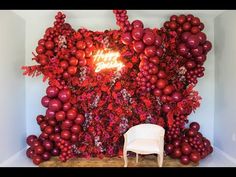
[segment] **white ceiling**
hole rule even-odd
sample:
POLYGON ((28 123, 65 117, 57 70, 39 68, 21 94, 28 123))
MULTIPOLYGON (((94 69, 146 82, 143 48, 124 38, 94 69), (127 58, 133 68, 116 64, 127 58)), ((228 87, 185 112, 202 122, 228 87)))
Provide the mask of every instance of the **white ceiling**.
MULTIPOLYGON (((215 18, 218 15, 225 11, 226 10, 129 10, 128 13, 131 19, 133 18, 136 19, 139 17, 146 17, 155 18, 155 16, 162 17, 166 17, 175 14, 187 14, 191 13, 196 15, 200 17, 205 17, 207 16, 211 18, 215 18)), ((112 10, 62 10, 67 16, 67 18, 114 18, 114 16, 112 10)), ((27 20, 28 19, 43 17, 48 16, 51 18, 53 16, 60 10, 11 10, 14 12, 18 15, 27 20)))

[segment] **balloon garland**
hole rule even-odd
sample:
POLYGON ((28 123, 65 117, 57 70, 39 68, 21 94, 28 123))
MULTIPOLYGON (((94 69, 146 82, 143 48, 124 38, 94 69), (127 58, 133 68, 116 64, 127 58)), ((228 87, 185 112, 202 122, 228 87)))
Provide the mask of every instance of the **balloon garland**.
POLYGON ((186 125, 189 115, 199 107, 201 98, 194 88, 200 78, 204 76, 204 64, 207 54, 211 50, 212 46, 206 35, 203 31, 204 25, 199 18, 192 15, 172 15, 169 21, 165 22, 162 28, 145 28, 141 20, 136 20, 129 22, 126 10, 113 10, 119 30, 92 31, 82 28, 76 31, 65 21, 66 15, 60 12, 57 13, 53 27, 47 28, 43 37, 39 40, 33 59, 39 64, 32 66, 23 66, 24 75, 33 76, 44 75, 43 81, 48 80, 49 85, 46 90, 46 94, 41 100, 42 105, 47 109, 45 115, 38 115, 36 119, 41 131, 40 136, 32 135, 27 137, 28 148, 26 154, 36 165, 48 160, 53 156, 58 156, 62 162, 74 157, 105 157, 122 156, 123 140, 123 135, 130 127, 142 123, 151 123, 160 125, 166 129, 165 140, 165 153, 173 158, 178 158, 182 164, 187 164, 201 160, 213 151, 210 141, 199 132, 200 126, 197 122, 191 122, 189 129, 186 125), (99 63, 100 69, 96 68, 99 63))

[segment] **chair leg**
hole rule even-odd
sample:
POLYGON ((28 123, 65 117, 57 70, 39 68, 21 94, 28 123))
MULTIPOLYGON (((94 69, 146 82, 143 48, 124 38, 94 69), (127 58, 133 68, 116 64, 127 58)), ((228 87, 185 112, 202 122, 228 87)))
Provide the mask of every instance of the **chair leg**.
POLYGON ((136 153, 136 163, 138 163, 138 153, 136 153))
POLYGON ((159 167, 162 167, 163 163, 163 154, 158 154, 157 158, 159 167))
POLYGON ((125 150, 123 152, 124 162, 124 164, 125 162, 124 167, 127 167, 128 162, 127 155, 127 151, 125 150))

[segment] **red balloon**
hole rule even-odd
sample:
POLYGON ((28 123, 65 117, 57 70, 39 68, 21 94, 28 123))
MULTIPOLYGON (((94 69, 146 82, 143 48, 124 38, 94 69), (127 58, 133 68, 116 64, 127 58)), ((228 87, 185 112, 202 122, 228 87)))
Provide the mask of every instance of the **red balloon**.
POLYGON ((74 120, 77 116, 78 115, 78 111, 75 109, 71 108, 71 109, 67 111, 67 118, 70 120, 74 120))
POLYGON ((163 93, 166 95, 170 95, 174 90, 174 89, 173 85, 168 85, 163 89, 163 93))
POLYGON ((209 52, 211 50, 212 46, 211 42, 210 41, 206 41, 203 45, 203 47, 204 51, 209 52))
POLYGON ((48 152, 44 152, 42 155, 42 159, 46 161, 47 161, 51 158, 51 154, 48 152))
POLYGON ((200 42, 198 37, 196 35, 193 35, 189 36, 189 37, 187 41, 188 46, 191 48, 195 48, 199 45, 199 41, 200 42))
POLYGON ((53 148, 53 143, 52 142, 48 140, 44 140, 43 143, 43 147, 48 151, 52 150, 53 148))
POLYGON ((61 138, 66 139, 64 140, 69 140, 71 137, 71 132, 67 130, 63 130, 61 133, 61 138))
POLYGON ((74 124, 81 125, 84 123, 85 119, 83 115, 82 114, 78 114, 74 121, 76 123, 74 124))
POLYGON ((185 45, 187 44, 182 43, 178 45, 178 49, 177 50, 179 55, 184 56, 188 53, 189 50, 187 46, 185 45))
POLYGON ((187 61, 185 65, 186 69, 190 70, 196 67, 196 65, 197 65, 195 61, 191 60, 189 61, 187 61))
POLYGON ((51 99, 47 96, 44 96, 43 98, 42 96, 41 103, 44 107, 48 107, 49 103, 51 99))
POLYGON ((162 110, 163 112, 168 113, 171 109, 170 105, 166 104, 162 105, 162 110))
POLYGON ((50 41, 47 41, 45 44, 46 49, 50 50, 54 48, 54 42, 50 41))
POLYGON ((155 41, 155 34, 154 36, 153 32, 149 32, 149 33, 144 34, 143 38, 143 42, 147 45, 152 45, 155 41))
POLYGON ((159 79, 156 84, 157 88, 161 89, 165 88, 168 83, 168 81, 163 79, 159 79))
POLYGON ((192 152, 189 157, 192 162, 197 163, 199 161, 200 161, 201 158, 199 153, 197 152, 192 152))
POLYGON ((169 24, 169 28, 172 30, 176 30, 177 26, 177 23, 174 21, 170 21, 169 24))
POLYGON ((156 88, 156 90, 155 88, 153 92, 155 96, 160 97, 162 94, 162 90, 156 88))
POLYGON ((36 165, 38 165, 43 162, 43 160, 41 156, 37 155, 33 157, 33 163, 36 165))
POLYGON ((61 121, 65 120, 66 115, 64 111, 61 111, 57 112, 55 116, 57 121, 61 121))
POLYGON ((182 157, 181 155, 180 161, 182 164, 187 165, 190 163, 190 160, 188 156, 184 155, 182 157))
POLYGON ((35 135, 29 135, 26 140, 27 144, 30 146, 32 146, 34 141, 38 140, 37 139, 37 136, 35 135))
POLYGON ((154 46, 147 46, 144 51, 145 55, 149 57, 154 57, 156 54, 156 47, 154 46))
POLYGON ((57 87, 53 86, 49 86, 48 88, 47 86, 46 93, 49 98, 53 98, 57 96, 59 92, 59 89, 57 87))
POLYGON ((47 134, 49 135, 53 133, 54 131, 52 126, 46 126, 44 130, 43 131, 47 134))
POLYGON ((183 95, 179 92, 174 92, 171 97, 172 97, 172 100, 176 102, 179 102, 183 99, 183 95))
POLYGON ((65 103, 63 105, 63 111, 68 111, 71 107, 71 103, 69 102, 65 103))
POLYGON ((77 57, 80 61, 81 60, 85 58, 85 52, 82 50, 77 50, 76 53, 76 59, 77 57))
POLYGON ((201 56, 203 53, 203 48, 204 47, 200 46, 195 47, 197 48, 191 49, 191 54, 195 57, 201 56))
POLYGON ((187 41, 189 37, 190 35, 191 37, 191 33, 189 32, 184 32, 183 34, 182 32, 181 39, 183 42, 187 42, 187 41))
POLYGON ((32 159, 34 154, 34 151, 31 147, 27 149, 26 153, 27 157, 32 159))
POLYGON ((39 124, 44 120, 44 116, 42 115, 38 115, 36 119, 38 124, 39 124))
POLYGON ((50 101, 48 107, 49 109, 55 112, 59 111, 59 109, 60 111, 62 107, 62 103, 57 99, 53 99, 51 100, 50 101))
POLYGON ((190 145, 186 143, 182 145, 181 150, 183 154, 188 155, 192 152, 192 149, 190 145))
POLYGON ((185 31, 189 31, 191 28, 191 24, 189 22, 185 22, 183 25, 183 30, 185 31))
POLYGON ((135 41, 133 44, 133 48, 137 53, 141 53, 144 49, 144 43, 141 41, 135 41))
POLYGON ((76 44, 77 49, 85 49, 86 47, 86 43, 83 41, 78 41, 76 44))
POLYGON ((66 130, 70 129, 70 128, 73 124, 74 123, 70 120, 66 119, 66 120, 62 122, 61 127, 61 129, 66 130))
POLYGON ((54 118, 55 114, 55 112, 53 110, 49 109, 47 109, 46 112, 46 117, 50 118, 54 118))
POLYGON ((132 23, 132 26, 135 28, 143 28, 143 24, 142 21, 138 20, 134 20, 132 23))
POLYGON ((38 45, 37 49, 36 47, 36 51, 38 54, 42 54, 45 53, 45 50, 44 46, 40 45, 38 45))
POLYGON ((193 123, 190 123, 190 128, 196 131, 199 131, 200 127, 199 123, 195 122, 191 122, 193 123))
POLYGON ((82 127, 79 125, 73 125, 71 128, 71 132, 75 134, 79 134, 82 130, 82 127))
POLYGON ((201 25, 200 24, 200 19, 197 17, 193 17, 191 21, 191 24, 195 26, 201 25))
POLYGON ((44 147, 40 145, 38 147, 37 145, 34 149, 35 154, 40 155, 44 153, 45 151, 44 147))
POLYGON ((149 62, 150 61, 154 64, 159 64, 160 62, 159 58, 156 56, 149 58, 149 62))
MULTIPOLYGON (((71 91, 68 89, 63 89, 65 90, 61 90, 58 95, 58 98, 64 103, 69 101, 71 97, 71 91)), ((67 107, 69 106, 67 105, 66 105, 67 107)))
POLYGON ((196 26, 195 26, 191 28, 191 32, 192 34, 196 34, 200 32, 200 29, 196 26))
POLYGON ((178 139, 175 139, 172 143, 175 147, 179 147, 181 143, 182 142, 178 139))
POLYGON ((143 29, 144 28, 142 28, 138 27, 140 28, 134 28, 132 31, 132 36, 134 40, 141 40, 143 36, 143 32, 144 34, 143 29))
POLYGON ((181 148, 176 148, 175 150, 174 148, 173 154, 170 154, 175 158, 180 158, 182 154, 181 150, 179 149, 181 148))
POLYGON ((182 24, 186 22, 186 20, 187 20, 185 15, 179 15, 181 16, 177 17, 177 22, 180 24, 182 24))
POLYGON ((190 129, 187 131, 187 135, 190 137, 192 137, 196 136, 197 132, 196 130, 190 129))
POLYGON ((205 33, 201 32, 200 32, 196 34, 198 35, 197 36, 200 42, 200 44, 206 43, 205 42, 207 37, 206 37, 205 33))
POLYGON ((75 66, 70 66, 67 68, 67 72, 71 75, 75 75, 77 72, 77 67, 75 66))
POLYGON ((124 33, 123 33, 121 37, 121 40, 123 44, 128 45, 132 42, 132 38, 130 33, 128 32, 124 33))
POLYGON ((54 156, 58 156, 60 152, 61 151, 57 148, 54 148, 51 152, 52 155, 54 156))
POLYGON ((162 48, 158 48, 157 47, 156 52, 157 57, 162 57, 164 52, 162 48))
POLYGON ((152 75, 150 79, 150 83, 152 84, 156 83, 157 80, 157 76, 153 75, 152 75))
POLYGON ((174 149, 174 146, 171 144, 166 144, 165 146, 165 150, 166 154, 170 154, 173 153, 174 149))
POLYGON ((79 62, 77 58, 73 57, 71 57, 69 61, 70 65, 75 66, 77 66, 79 62))

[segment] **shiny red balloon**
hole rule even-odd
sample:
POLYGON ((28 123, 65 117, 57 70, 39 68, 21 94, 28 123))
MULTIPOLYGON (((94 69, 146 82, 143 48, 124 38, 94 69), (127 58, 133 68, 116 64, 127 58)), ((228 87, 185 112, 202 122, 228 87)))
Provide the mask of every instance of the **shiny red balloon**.
POLYGON ((43 160, 41 156, 37 155, 33 157, 33 163, 36 165, 38 165, 43 162, 43 160))
POLYGON ((46 112, 46 117, 50 118, 54 118, 55 116, 55 112, 53 110, 49 109, 47 109, 46 112))
POLYGON ((61 127, 63 130, 67 130, 70 129, 70 128, 73 124, 74 123, 70 120, 66 119, 66 120, 62 122, 61 127))
POLYGON ((192 162, 197 163, 199 161, 200 161, 201 158, 199 153, 197 152, 192 152, 189 157, 192 162))
POLYGON ((168 85, 163 89, 163 93, 166 95, 170 95, 174 90, 174 86, 172 85, 168 85))
POLYGON ((144 34, 143 39, 144 44, 148 45, 152 45, 155 41, 155 36, 153 32, 149 32, 149 33, 144 34))
POLYGON ((53 99, 51 100, 50 101, 48 107, 49 109, 55 112, 59 111, 59 109, 60 111, 62 107, 62 103, 57 99, 53 99))
POLYGON ((145 46, 143 42, 141 41, 135 41, 133 45, 133 49, 138 53, 141 53, 144 49, 145 46))
POLYGON ((154 95, 158 97, 162 96, 162 90, 156 88, 156 90, 155 88, 153 92, 154 94, 154 95))
POLYGON ((57 96, 59 92, 59 89, 57 87, 53 86, 49 86, 48 88, 47 86, 46 93, 49 98, 53 98, 57 96))
POLYGON ((190 145, 186 143, 185 143, 181 146, 181 150, 183 154, 188 155, 192 152, 192 149, 190 145))
POLYGON ((64 140, 69 140, 71 137, 71 132, 68 130, 63 130, 61 133, 61 138, 66 139, 64 140))
POLYGON ((164 79, 159 79, 156 84, 157 88, 161 89, 165 88, 168 83, 168 81, 164 79))
POLYGON ((147 46, 144 51, 145 55, 149 57, 154 57, 156 54, 156 47, 154 46, 147 46))
POLYGON ((121 37, 121 40, 123 44, 128 45, 132 42, 132 37, 130 33, 128 32, 124 33, 123 33, 121 37))
POLYGON ((174 146, 171 144, 166 144, 165 147, 165 151, 167 155, 173 153, 174 149, 174 146))
POLYGON ((132 26, 135 28, 143 28, 143 24, 142 21, 138 20, 134 20, 132 23, 132 26))
POLYGON ((82 114, 78 114, 74 121, 76 123, 74 124, 81 125, 84 123, 85 119, 85 118, 82 114))
POLYGON ((189 48, 185 45, 187 44, 182 43, 180 45, 179 43, 177 50, 179 55, 183 56, 187 55, 187 54, 189 50, 189 48))
POLYGON ((44 147, 41 145, 37 146, 34 148, 34 150, 35 154, 40 155, 44 153, 45 151, 44 147))
POLYGON ((180 162, 184 165, 188 165, 190 162, 190 158, 188 156, 184 155, 182 157, 181 155, 180 162))
POLYGON ((139 28, 141 27, 137 28, 134 28, 132 31, 132 38, 135 40, 141 40, 143 36, 144 33, 143 28, 139 28))
POLYGON ((68 89, 63 89, 65 90, 61 90, 58 95, 58 97, 60 100, 61 101, 64 103, 69 101, 71 97, 71 91, 68 89))
POLYGON ((43 98, 42 96, 41 103, 44 107, 48 107, 49 103, 51 99, 47 96, 44 96, 43 98))
POLYGON ((179 92, 174 92, 171 97, 172 97, 172 100, 176 102, 179 102, 183 99, 183 95, 179 92))
POLYGON ((196 35, 192 35, 188 37, 190 38, 187 39, 187 43, 190 48, 195 48, 199 45, 199 41, 200 42, 198 37, 196 35))
POLYGON ((37 139, 37 136, 35 135, 29 135, 26 140, 27 144, 30 146, 32 146, 34 141, 38 140, 37 139))
POLYGON ((67 117, 67 119, 72 120, 73 120, 77 117, 78 113, 79 112, 75 109, 71 108, 72 109, 68 110, 66 115, 67 117))
POLYGON ((51 158, 51 154, 48 152, 44 152, 42 155, 42 159, 45 161, 47 161, 51 158))
POLYGON ((174 158, 180 158, 182 154, 181 149, 179 148, 175 148, 177 149, 174 149, 173 153, 170 155, 174 158))
POLYGON ((46 41, 48 42, 45 42, 45 45, 46 49, 50 50, 54 48, 54 42, 50 41, 46 41))
POLYGON ((52 141, 46 140, 44 140, 43 143, 43 147, 48 151, 52 150, 53 149, 53 145, 52 141))
POLYGON ((155 39, 155 43, 154 43, 156 47, 160 47, 162 44, 163 40, 161 36, 159 35, 157 35, 155 39))
POLYGON ((27 157, 32 159, 34 154, 34 151, 31 147, 27 149, 26 152, 27 157))
POLYGON ((56 113, 55 117, 57 121, 61 121, 65 120, 66 114, 64 111, 60 111, 56 113))
POLYGON ((71 132, 75 134, 79 134, 82 130, 82 127, 79 125, 73 125, 71 128, 71 132))

